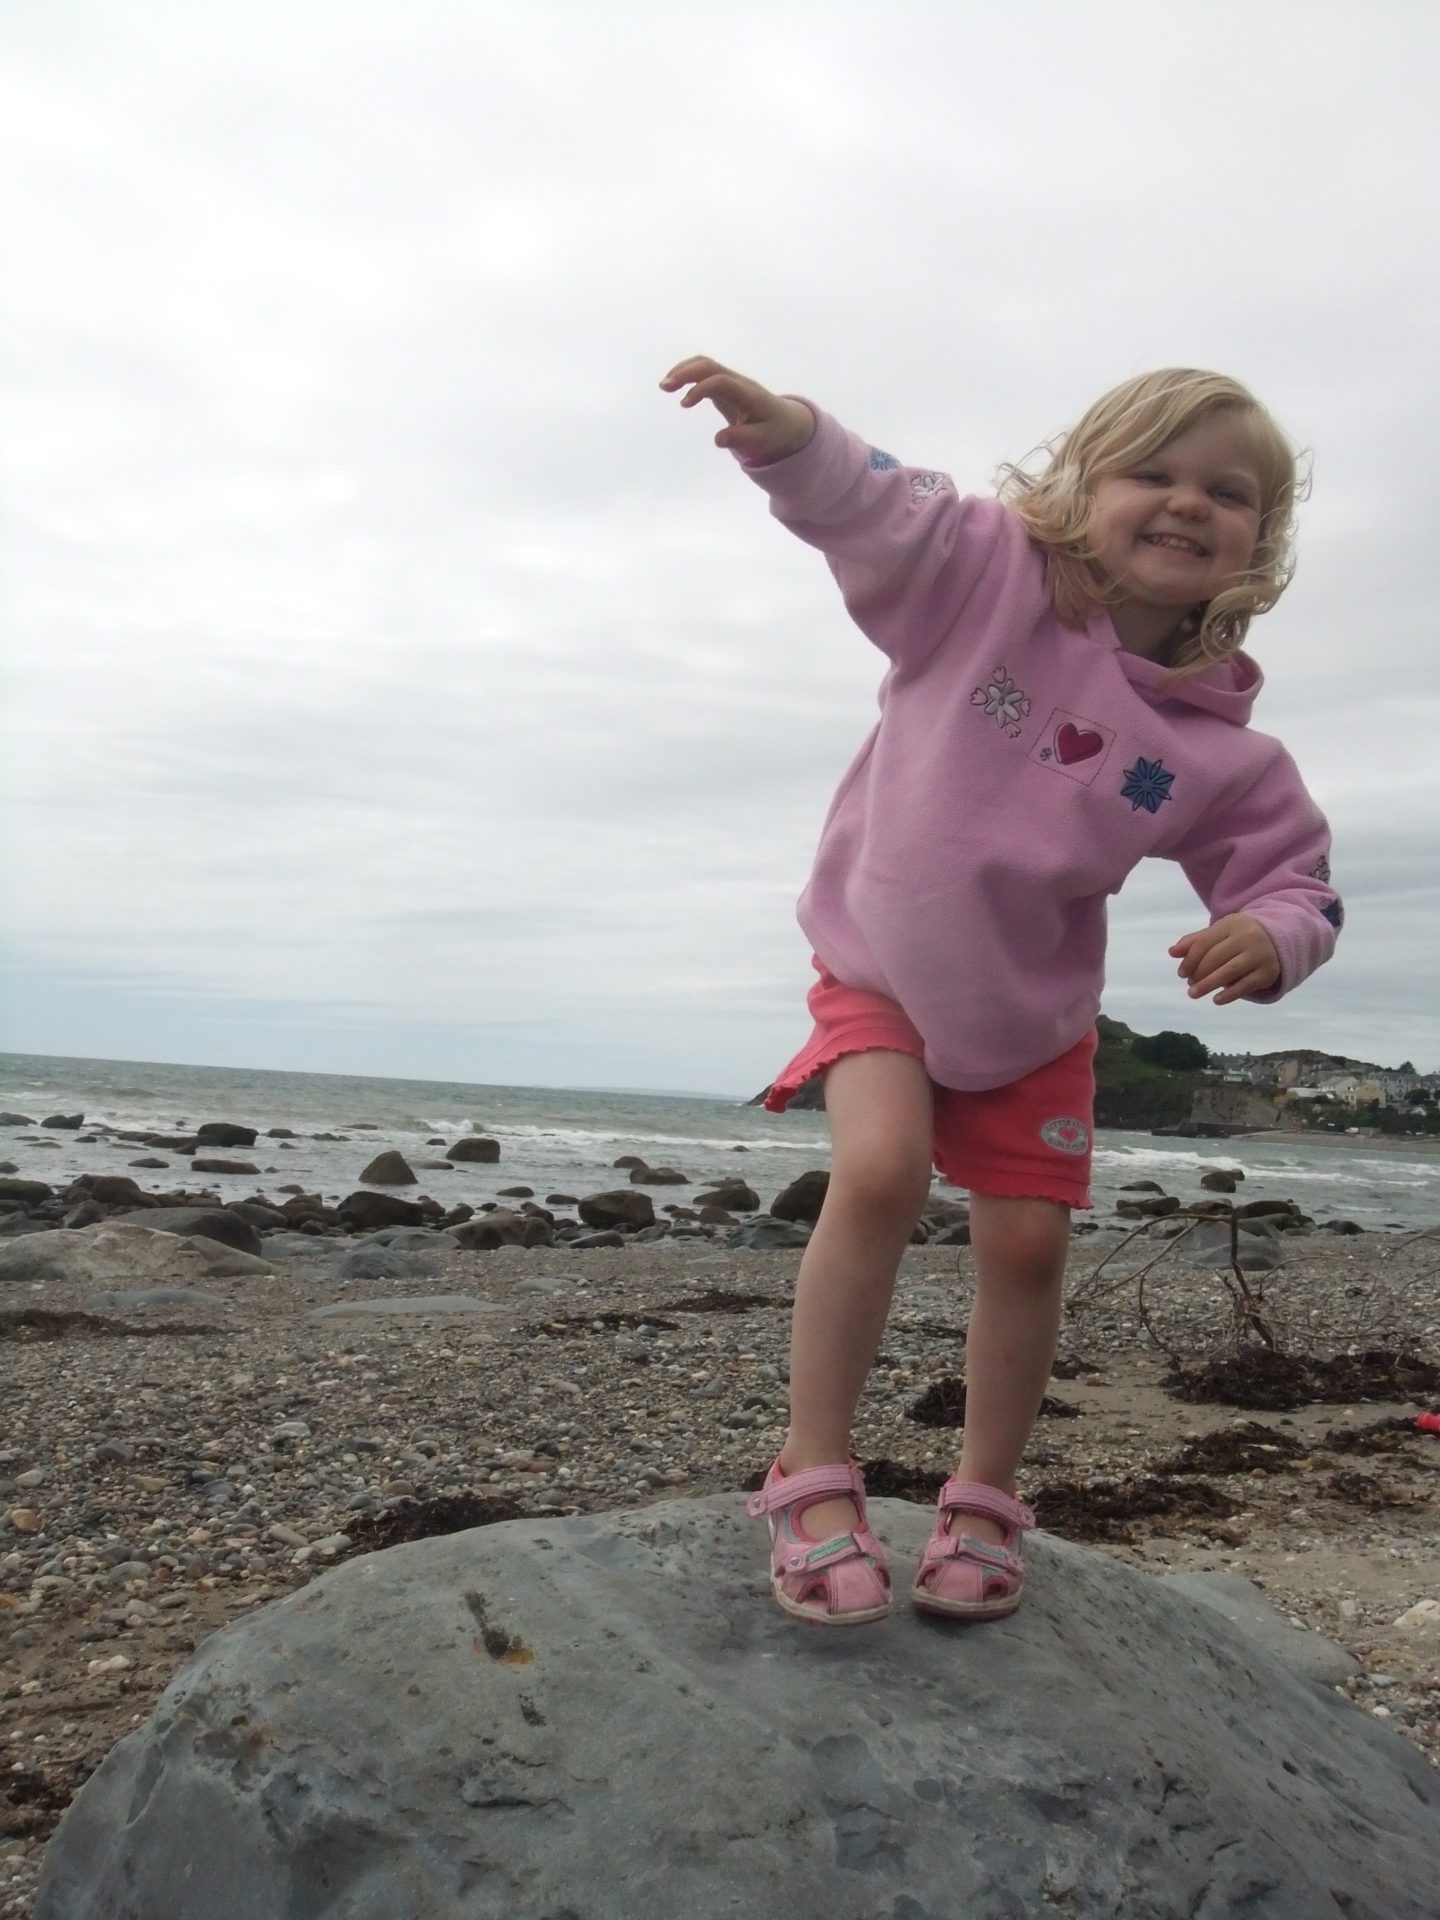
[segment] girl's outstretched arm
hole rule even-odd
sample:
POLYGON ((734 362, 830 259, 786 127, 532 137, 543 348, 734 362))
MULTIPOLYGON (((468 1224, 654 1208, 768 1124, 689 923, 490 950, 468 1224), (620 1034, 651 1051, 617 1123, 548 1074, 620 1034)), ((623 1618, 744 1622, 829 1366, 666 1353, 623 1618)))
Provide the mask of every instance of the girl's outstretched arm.
POLYGON ((716 446, 731 451, 748 464, 771 464, 802 450, 815 435, 815 416, 801 400, 776 395, 754 381, 727 368, 708 356, 693 356, 679 362, 659 383, 664 392, 685 390, 680 404, 687 409, 707 400, 722 414, 726 424, 715 436, 716 446))

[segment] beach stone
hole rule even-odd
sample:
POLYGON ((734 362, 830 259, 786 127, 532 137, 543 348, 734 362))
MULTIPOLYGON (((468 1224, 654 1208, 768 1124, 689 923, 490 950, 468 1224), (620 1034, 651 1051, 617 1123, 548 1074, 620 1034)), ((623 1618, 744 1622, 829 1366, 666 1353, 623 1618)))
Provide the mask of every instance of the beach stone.
POLYGON ((759 1195, 742 1178, 734 1177, 715 1182, 695 1196, 696 1208, 711 1206, 740 1212, 754 1212, 760 1209, 759 1195))
POLYGON ((417 1177, 402 1154, 396 1150, 389 1150, 375 1157, 364 1169, 359 1177, 365 1183, 390 1186, 417 1184, 417 1177))
POLYGON ((77 1176, 62 1196, 63 1202, 73 1205, 88 1197, 109 1208, 147 1209, 157 1204, 153 1196, 147 1193, 129 1176, 85 1173, 77 1176))
POLYGON ((311 1310, 306 1317, 312 1320, 326 1320, 355 1317, 398 1317, 464 1315, 505 1312, 503 1304, 467 1295, 449 1295, 380 1297, 337 1303, 311 1310))
POLYGON ((439 1270, 438 1263, 417 1254, 390 1247, 367 1245, 356 1249, 342 1259, 338 1268, 339 1277, 344 1280, 382 1281, 403 1278, 433 1277, 439 1270))
POLYGON ((15 1112, 5 1111, 0 1113, 0 1126, 15 1127, 33 1127, 36 1123, 31 1117, 15 1112))
POLYGON ((231 1148, 241 1147, 248 1148, 255 1146, 258 1135, 257 1129, 225 1122, 209 1122, 197 1127, 194 1137, 198 1145, 231 1148))
POLYGON ((281 1140, 292 1140, 298 1137, 296 1131, 282 1125, 266 1129, 266 1137, 281 1140))
POLYGON ((201 1156, 191 1160, 191 1171, 218 1174, 232 1174, 253 1175, 258 1174, 260 1170, 254 1163, 216 1157, 201 1156))
POLYGON ((189 1237, 114 1220, 71 1232, 32 1234, 0 1244, 0 1287, 6 1283, 69 1284, 86 1289, 112 1287, 117 1280, 136 1279, 145 1283, 188 1282, 224 1277, 260 1277, 274 1272, 268 1263, 202 1236, 189 1237))
POLYGON ((238 1214, 221 1207, 191 1207, 158 1205, 143 1209, 111 1215, 112 1223, 139 1224, 156 1231, 191 1237, 200 1236, 258 1258, 262 1249, 258 1232, 238 1214))
POLYGON ((149 1155, 138 1158, 127 1163, 133 1167, 143 1169, 163 1169, 169 1166, 169 1162, 155 1155, 149 1155))
POLYGON ((60 1224, 57 1220, 36 1218, 21 1210, 0 1211, 0 1237, 14 1237, 58 1230, 60 1224))
POLYGON ((141 1136, 140 1143, 153 1148, 188 1156, 194 1153, 199 1143, 194 1135, 151 1132, 141 1136))
POLYGON ((157 1310, 182 1311, 197 1309, 221 1309, 227 1304, 222 1296, 197 1288, 165 1287, 100 1291, 87 1296, 86 1307, 93 1312, 116 1311, 124 1312, 157 1310))
POLYGON ((18 1172, 18 1164, 8 1161, 0 1161, 0 1176, 9 1175, 16 1175, 18 1172))
POLYGON ((647 1193, 629 1189, 603 1191, 581 1198, 577 1208, 580 1218, 585 1225, 600 1229, 640 1228, 655 1224, 654 1205, 647 1193))
POLYGON ((0 1177, 0 1208, 10 1209, 42 1205, 55 1198, 55 1189, 47 1183, 24 1178, 7 1177, 0 1177))
POLYGON ((788 1186, 772 1201, 769 1211, 771 1215, 780 1220, 813 1224, 818 1219, 828 1187, 829 1173, 824 1170, 811 1170, 802 1174, 788 1186))
POLYGON ((724 1238, 728 1247, 764 1251, 779 1250, 803 1247, 808 1244, 810 1229, 807 1225, 773 1218, 763 1218, 737 1227, 724 1238))
MULTIPOLYGON (((725 1495, 625 1512, 516 1521, 360 1556, 206 1639, 139 1730, 119 1743, 81 1789, 45 1852, 33 1920, 107 1920, 203 1913, 207 1920, 371 1920, 405 1913, 470 1920, 674 1920, 674 1915, 781 1914, 796 1920, 1022 1920, 1045 1913, 1270 1920, 1432 1920, 1440 1781, 1410 1743, 1332 1691, 1300 1678, 1219 1613, 1133 1568, 1042 1534, 1031 1541, 1026 1605, 1012 1618, 970 1630, 925 1620, 904 1607, 879 1628, 832 1636, 797 1630, 766 1597, 761 1530, 725 1495)), ((928 1509, 877 1499, 870 1518, 898 1558, 913 1560, 931 1524, 928 1509)))
POLYGON ((1253 1581, 1242 1575, 1210 1572, 1163 1575, 1164 1586, 1212 1609, 1239 1628, 1292 1673, 1322 1685, 1338 1685, 1360 1671, 1360 1662, 1341 1646, 1318 1633, 1294 1626, 1266 1597, 1253 1581))
POLYGON ((45 1118, 39 1123, 43 1128, 78 1131, 84 1124, 84 1114, 64 1115, 56 1114, 45 1118))
POLYGON ((491 1163, 497 1162, 500 1157, 499 1141, 482 1135, 467 1135, 460 1138, 446 1149, 446 1158, 452 1161, 491 1163))
POLYGON ((258 1231, 270 1231, 282 1229, 288 1225, 286 1217, 279 1209, 258 1201, 242 1201, 225 1202, 224 1210, 233 1213, 258 1231))
POLYGON ((578 1250, 592 1250, 622 1248, 627 1244, 624 1235, 614 1229, 600 1229, 594 1231, 572 1234, 566 1238, 565 1243, 568 1247, 578 1250))
POLYGON ((412 1252, 430 1253, 442 1255, 455 1251, 459 1243, 453 1233, 447 1230, 425 1227, 392 1226, 380 1229, 363 1242, 361 1246, 377 1246, 412 1252))
POLYGON ((1236 1190, 1237 1183, 1233 1174, 1223 1170, 1214 1170, 1201 1175, 1200 1185, 1207 1190, 1224 1193, 1230 1193, 1236 1190))
POLYGON ((72 1230, 100 1223, 107 1218, 106 1209, 95 1200, 87 1197, 77 1205, 71 1208, 62 1216, 61 1227, 72 1230))
MULTIPOLYGON (((340 1202, 333 1215, 351 1231, 366 1232, 392 1225, 420 1226, 425 1222, 425 1212, 417 1202, 403 1200, 392 1194, 356 1191, 340 1202)), ((287 1203, 284 1211, 294 1224, 295 1215, 291 1210, 293 1203, 287 1203)))
POLYGON ((690 1185, 689 1176, 677 1169, 670 1167, 653 1167, 643 1165, 631 1169, 630 1178, 632 1184, 645 1185, 690 1185))
POLYGON ((498 1208, 448 1230, 451 1236, 461 1248, 469 1250, 494 1250, 503 1246, 549 1246, 554 1244, 554 1228, 541 1215, 520 1213, 498 1208))

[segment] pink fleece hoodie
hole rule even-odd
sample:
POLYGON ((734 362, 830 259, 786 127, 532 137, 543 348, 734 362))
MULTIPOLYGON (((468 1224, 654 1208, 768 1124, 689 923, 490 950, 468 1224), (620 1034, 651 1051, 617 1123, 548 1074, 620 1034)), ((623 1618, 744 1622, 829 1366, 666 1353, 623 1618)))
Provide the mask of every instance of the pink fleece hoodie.
POLYGON ((817 432, 805 450, 772 465, 747 469, 782 523, 826 555, 854 621, 891 661, 879 691, 881 718, 839 784, 797 916, 817 955, 841 981, 897 1000, 925 1039, 927 1070, 940 1085, 973 1091, 1009 1083, 1071 1048, 1094 1023, 1103 983, 1107 899, 1147 854, 1178 861, 1214 919, 1242 909, 1265 925, 1281 957, 1281 983, 1259 999, 1276 1000, 1330 957, 1343 912, 1329 881, 1327 824, 1280 743, 1247 727, 1263 675, 1245 653, 1167 689, 1165 668, 1123 650, 1108 615, 1098 614, 1083 631, 1062 627, 1049 602, 1043 558, 1014 514, 996 499, 960 498, 948 475, 901 466, 817 411, 817 432))

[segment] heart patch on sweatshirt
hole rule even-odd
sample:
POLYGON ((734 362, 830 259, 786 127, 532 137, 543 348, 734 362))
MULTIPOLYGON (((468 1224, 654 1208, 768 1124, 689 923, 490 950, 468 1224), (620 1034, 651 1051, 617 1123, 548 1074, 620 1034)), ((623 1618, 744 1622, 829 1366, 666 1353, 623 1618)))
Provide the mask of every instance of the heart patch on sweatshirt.
POLYGON ((1115 740, 1114 731, 1085 716, 1057 709, 1052 712, 1029 755, 1030 759, 1084 785, 1089 785, 1104 765, 1115 740))

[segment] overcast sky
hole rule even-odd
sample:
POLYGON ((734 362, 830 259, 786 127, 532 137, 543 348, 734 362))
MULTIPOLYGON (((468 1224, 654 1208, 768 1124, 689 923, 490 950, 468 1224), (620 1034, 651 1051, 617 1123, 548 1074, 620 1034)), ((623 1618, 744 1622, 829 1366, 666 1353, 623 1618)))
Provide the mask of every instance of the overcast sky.
POLYGON ((818 400, 879 444, 976 489, 1120 379, 1155 364, 1212 365, 1244 379, 1315 456, 1295 586, 1250 638, 1268 677, 1255 725, 1284 739, 1335 828, 1334 875, 1350 916, 1335 962, 1274 1009, 1189 1003, 1165 947, 1205 918, 1178 869, 1149 862, 1113 906, 1106 1011, 1145 1031, 1178 1026, 1223 1049, 1301 1046, 1440 1067, 1440 651, 1436 630, 1440 16, 1414 4, 829 4, 219 4, 8 2, 0 14, 1 788, 0 1048, 510 1082, 754 1092, 805 1037, 808 952, 792 913, 833 787, 871 723, 882 660, 848 623, 822 561, 768 518, 765 501, 655 382, 695 350, 818 400))

